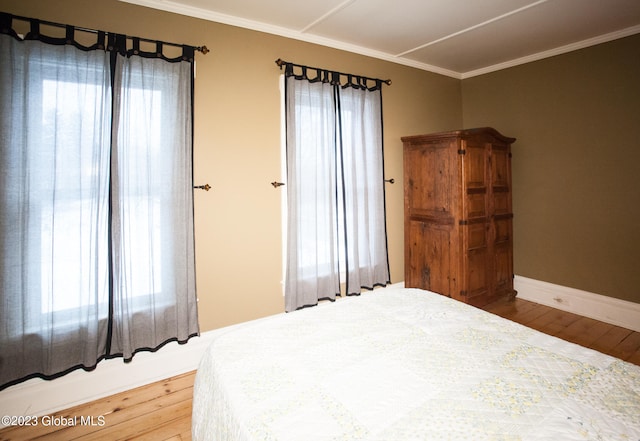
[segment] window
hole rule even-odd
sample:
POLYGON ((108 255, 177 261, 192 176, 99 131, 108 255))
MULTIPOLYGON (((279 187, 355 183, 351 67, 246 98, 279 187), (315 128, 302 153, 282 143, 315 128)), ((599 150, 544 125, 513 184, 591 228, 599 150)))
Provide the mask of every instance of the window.
POLYGON ((318 299, 332 299, 343 292, 349 295, 359 293, 362 288, 371 288, 389 283, 384 206, 384 189, 380 90, 349 87, 295 76, 285 74, 287 213, 285 297, 288 311, 317 303, 318 299))
MULTIPOLYGON (((327 277, 335 271, 334 267, 338 266, 341 283, 346 282, 346 274, 343 267, 346 260, 344 247, 336 247, 334 241, 318 241, 314 235, 308 234, 301 238, 301 242, 298 253, 299 264, 302 276, 314 279, 318 277, 327 277)), ((297 188, 303 192, 298 199, 300 217, 297 221, 301 224, 315 224, 316 213, 331 213, 340 202, 330 194, 317 198, 315 185, 302 185, 297 188)), ((298 122, 300 133, 310 135, 304 142, 309 143, 317 131, 316 123, 323 120, 322 89, 308 90, 310 95, 309 99, 297 99, 297 111, 306 116, 298 122)), ((340 212, 335 220, 335 225, 325 224, 318 227, 326 227, 325 231, 320 233, 324 237, 335 228, 337 236, 337 243, 344 243, 344 220, 340 212)), ((328 172, 323 176, 321 171, 314 171, 307 174, 303 172, 301 179, 311 183, 325 179, 328 181, 330 175, 335 175, 335 171, 324 170, 328 172)), ((286 192, 282 192, 285 209, 283 213, 283 243, 285 262, 287 253, 287 201, 286 192)), ((284 74, 281 78, 282 120, 282 132, 286 132, 284 81, 284 74)), ((287 167, 287 148, 286 139, 282 138, 282 168, 285 182, 287 167)), ((337 122, 334 114, 332 120, 325 124, 331 131, 337 122)), ((341 177, 338 174, 336 184, 338 188, 342 188, 341 177)), ((309 157, 309 161, 317 164, 316 158, 309 157)), ((330 160, 335 163, 336 158, 330 160)), ((324 154, 333 154, 331 151, 324 154)))
MULTIPOLYGON (((92 249, 107 249, 107 218, 94 218, 98 212, 106 213, 108 208, 108 137, 104 136, 103 127, 108 123, 104 117, 110 113, 108 74, 108 60, 104 54, 91 54, 79 69, 74 55, 58 58, 59 51, 43 51, 38 57, 25 55, 23 63, 28 63, 28 72, 34 72, 24 85, 30 101, 25 111, 29 118, 25 124, 28 137, 18 144, 7 144, 3 150, 3 163, 12 165, 9 171, 12 180, 22 183, 22 191, 10 192, 16 199, 9 205, 11 219, 24 219, 22 233, 10 247, 17 253, 26 253, 29 266, 21 268, 29 283, 24 285, 30 313, 26 317, 25 330, 30 333, 42 333, 41 324, 50 320, 61 333, 72 329, 78 316, 94 315, 96 319, 106 319, 108 311, 108 267, 106 254, 94 262, 91 256, 92 249), (87 291, 94 291, 96 295, 86 296, 87 291)), ((22 328, 14 328, 13 335, 21 335, 22 328)))
MULTIPOLYGON (((183 47, 183 55, 171 61, 163 56, 160 42, 156 53, 127 53, 125 36, 116 36, 111 45, 117 52, 103 51, 104 41, 91 48, 51 40, 22 39, 11 30, 0 36, 0 212, 0 340, 0 389, 32 377, 53 378, 79 367, 92 368, 103 358, 122 357, 128 361, 138 350, 155 350, 171 339, 184 342, 198 333, 194 262, 192 157, 192 126, 193 48, 183 47)), ((6 14, 0 14, 0 21, 11 23, 6 14)), ((30 28, 39 27, 35 19, 30 28)), ((96 38, 106 38, 99 31, 96 38)))

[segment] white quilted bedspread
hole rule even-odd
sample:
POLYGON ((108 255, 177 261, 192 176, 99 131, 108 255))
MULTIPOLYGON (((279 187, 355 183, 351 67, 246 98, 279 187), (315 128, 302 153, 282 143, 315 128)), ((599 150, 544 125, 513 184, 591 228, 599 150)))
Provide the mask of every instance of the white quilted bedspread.
POLYGON ((390 441, 413 440, 543 440, 547 441, 600 440, 640 440, 640 367, 538 332, 483 311, 427 291, 391 287, 337 301, 220 330, 201 361, 194 388, 193 433, 194 440, 242 441, 255 440, 371 440, 390 441))

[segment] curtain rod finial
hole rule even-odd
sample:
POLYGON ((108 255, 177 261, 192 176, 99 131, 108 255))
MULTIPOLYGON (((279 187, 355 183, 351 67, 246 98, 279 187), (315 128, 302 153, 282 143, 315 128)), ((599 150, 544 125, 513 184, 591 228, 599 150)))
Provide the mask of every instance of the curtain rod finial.
POLYGON ((282 60, 279 57, 275 62, 281 69, 282 67, 286 62, 282 60))
POLYGON ((208 47, 204 45, 200 47, 195 48, 203 54, 206 55, 206 54, 211 51, 207 48, 208 47))

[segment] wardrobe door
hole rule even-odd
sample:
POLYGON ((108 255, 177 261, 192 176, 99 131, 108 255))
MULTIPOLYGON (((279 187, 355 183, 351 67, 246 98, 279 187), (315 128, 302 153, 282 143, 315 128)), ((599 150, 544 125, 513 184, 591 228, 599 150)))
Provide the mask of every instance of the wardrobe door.
POLYGON ((490 204, 489 197, 490 193, 489 156, 490 150, 484 141, 472 138, 463 140, 460 152, 463 172, 462 176, 463 180, 462 186, 463 212, 460 224, 463 248, 461 255, 463 285, 461 293, 461 300, 474 305, 480 306, 485 305, 492 289, 492 270, 490 226, 490 204))
POLYGON ((405 217, 405 285, 429 290, 449 296, 456 283, 455 267, 451 265, 452 259, 457 257, 455 250, 458 243, 455 236, 454 222, 458 205, 458 198, 456 194, 458 170, 456 154, 458 144, 456 140, 433 140, 425 141, 418 137, 405 144, 404 153, 405 217))
POLYGON ((493 243, 495 288, 494 297, 509 295, 513 295, 513 245, 512 222, 513 218, 511 196, 511 157, 509 144, 493 143, 491 150, 491 191, 493 243))

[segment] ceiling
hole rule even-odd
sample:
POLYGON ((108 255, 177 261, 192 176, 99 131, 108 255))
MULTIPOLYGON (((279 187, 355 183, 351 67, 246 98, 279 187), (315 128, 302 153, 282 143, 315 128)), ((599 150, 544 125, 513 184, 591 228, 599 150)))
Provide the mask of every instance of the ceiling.
POLYGON ((640 0, 364 0, 333 0, 315 1, 289 0, 120 0, 131 3, 333 47, 462 79, 590 46, 640 32, 640 0))

